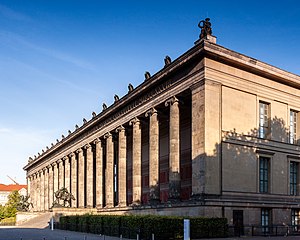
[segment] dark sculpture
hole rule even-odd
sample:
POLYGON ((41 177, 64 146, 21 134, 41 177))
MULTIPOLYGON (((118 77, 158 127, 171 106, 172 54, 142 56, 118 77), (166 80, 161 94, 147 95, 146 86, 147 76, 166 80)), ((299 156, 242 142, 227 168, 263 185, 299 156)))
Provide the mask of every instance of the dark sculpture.
POLYGON ((63 188, 65 187, 62 188, 55 192, 55 201, 53 203, 51 208, 56 207, 70 207, 71 203, 71 200, 75 200, 75 198, 72 194, 68 192, 67 188, 63 188), (61 203, 62 201, 62 205, 61 203))
POLYGON ((71 130, 68 130, 68 134, 71 134, 71 130))
POLYGON ((165 64, 165 66, 169 65, 171 62, 171 58, 167 55, 164 60, 165 64))
POLYGON ((98 115, 94 112, 92 112, 92 116, 93 118, 97 116, 98 115))
POLYGON ((128 93, 133 91, 134 89, 133 85, 129 83, 128 88, 128 93))
POLYGON ((64 137, 66 136, 62 135, 62 139, 66 138, 64 137))
POLYGON ((147 79, 151 78, 151 75, 147 70, 144 75, 145 75, 145 80, 149 80, 147 79))
POLYGON ((107 106, 104 102, 102 106, 103 107, 103 111, 107 109, 107 106))
POLYGON ((87 121, 84 117, 83 119, 83 124, 86 124, 87 122, 87 121))
POLYGON ((76 130, 80 127, 76 124, 75 127, 76 130))
POLYGON ((114 96, 114 102, 115 102, 119 101, 119 97, 116 93, 114 96))
POLYGON ((210 20, 210 18, 206 18, 206 19, 199 22, 198 27, 201 28, 200 39, 202 39, 209 35, 212 35, 212 30, 210 20))
POLYGON ((25 196, 21 195, 20 197, 20 201, 17 205, 17 211, 28 212, 31 206, 32 208, 33 206, 33 204, 29 202, 29 200, 30 196, 28 195, 29 196, 25 196))

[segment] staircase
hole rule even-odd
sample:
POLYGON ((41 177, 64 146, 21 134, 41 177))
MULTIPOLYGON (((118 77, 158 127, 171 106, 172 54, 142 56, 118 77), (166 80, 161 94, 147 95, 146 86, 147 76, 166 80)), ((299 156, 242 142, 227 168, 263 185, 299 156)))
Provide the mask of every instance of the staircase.
POLYGON ((46 212, 48 213, 41 213, 32 218, 31 218, 27 221, 24 222, 17 225, 18 228, 48 228, 49 224, 48 222, 49 222, 52 216, 52 213, 46 212))

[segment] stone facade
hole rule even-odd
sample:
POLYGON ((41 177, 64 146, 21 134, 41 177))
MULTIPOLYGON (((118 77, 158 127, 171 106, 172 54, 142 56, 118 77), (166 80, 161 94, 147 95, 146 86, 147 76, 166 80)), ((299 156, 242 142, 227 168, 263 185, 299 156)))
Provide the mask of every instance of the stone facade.
POLYGON ((33 211, 47 211, 53 202, 54 192, 65 186, 76 198, 71 204, 72 212, 96 211, 102 214, 123 214, 127 213, 219 217, 226 217, 231 225, 244 225, 297 224, 300 211, 299 201, 300 157, 299 151, 300 115, 300 77, 267 64, 217 45, 215 36, 208 36, 196 42, 192 48, 172 62, 168 62, 164 67, 152 77, 148 75, 144 82, 134 89, 130 88, 128 94, 119 99, 88 121, 36 158, 30 160, 25 167, 31 199, 34 204, 33 211))

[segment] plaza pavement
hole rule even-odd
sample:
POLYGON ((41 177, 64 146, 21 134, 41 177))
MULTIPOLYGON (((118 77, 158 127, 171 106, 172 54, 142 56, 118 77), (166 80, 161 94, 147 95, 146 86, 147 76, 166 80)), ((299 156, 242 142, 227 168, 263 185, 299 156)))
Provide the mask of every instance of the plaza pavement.
MULTIPOLYGON (((0 240, 117 240, 122 238, 103 236, 94 234, 90 234, 78 232, 60 230, 56 230, 51 231, 50 229, 46 228, 42 229, 38 228, 31 228, 9 227, 0 227, 0 240)), ((244 240, 242 239, 249 240, 279 240, 283 239, 288 240, 293 240, 300 239, 300 237, 294 236, 289 236, 287 237, 245 237, 237 238, 239 237, 231 238, 223 238, 226 240, 244 240)), ((201 239, 204 240, 222 240, 222 237, 217 239, 201 239)), ((124 238, 123 238, 123 240, 129 240, 124 238)))

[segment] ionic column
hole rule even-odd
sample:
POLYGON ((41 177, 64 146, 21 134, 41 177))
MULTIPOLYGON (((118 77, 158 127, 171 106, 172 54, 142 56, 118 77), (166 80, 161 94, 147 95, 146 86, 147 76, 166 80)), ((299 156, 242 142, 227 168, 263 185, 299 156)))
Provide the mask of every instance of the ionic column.
POLYGON ((64 187, 70 192, 71 192, 70 183, 70 161, 68 156, 66 156, 63 158, 64 164, 65 175, 64 178, 65 183, 64 187))
POLYGON ((85 163, 83 154, 83 150, 81 148, 77 150, 78 156, 78 197, 78 206, 79 208, 83 208, 84 206, 85 191, 84 186, 84 177, 85 163))
POLYGON ((59 177, 59 188, 57 189, 61 189, 64 188, 64 163, 61 159, 58 161, 59 177))
POLYGON ((44 184, 45 182, 44 187, 44 209, 47 211, 49 208, 49 178, 48 167, 44 168, 44 184))
POLYGON ((170 106, 169 132, 169 200, 178 200, 180 197, 180 190, 181 186, 180 179, 180 134, 179 107, 179 102, 176 97, 172 97, 172 98, 166 101, 165 104, 166 106, 170 106))
POLYGON ((57 192, 59 188, 59 175, 58 162, 57 164, 56 162, 52 164, 53 168, 53 198, 55 201, 55 192, 57 192))
POLYGON ((44 199, 45 195, 44 197, 45 181, 44 170, 43 168, 40 172, 40 211, 44 211, 45 209, 44 203, 44 199))
POLYGON ((29 196, 29 202, 32 202, 32 192, 31 194, 32 188, 32 177, 31 176, 27 176, 27 196, 29 196))
POLYGON ((41 196, 41 172, 39 171, 38 173, 37 171, 36 187, 35 192, 36 190, 36 203, 37 209, 35 210, 40 211, 41 205, 40 206, 41 196))
POLYGON ((150 197, 150 202, 156 202, 160 200, 159 176, 159 128, 158 115, 156 109, 152 108, 152 109, 147 112, 146 112, 145 116, 150 117, 149 122, 149 177, 150 197))
POLYGON ((33 205, 33 211, 36 211, 37 207, 36 202, 36 194, 35 190, 36 186, 36 174, 35 172, 32 176, 32 184, 31 191, 32 189, 31 194, 31 201, 33 205))
POLYGON ((126 163, 126 142, 125 129, 122 125, 115 130, 118 132, 118 158, 119 156, 118 163, 118 185, 119 189, 118 201, 119 199, 118 206, 120 207, 125 206, 127 205, 126 176, 126 168, 127 170, 126 163))
POLYGON ((133 146, 132 153, 132 178, 133 186, 132 186, 133 204, 137 205, 141 204, 142 188, 141 169, 142 163, 141 156, 141 127, 140 122, 138 118, 135 118, 128 123, 133 126, 133 135, 132 148, 133 146))
POLYGON ((114 205, 114 146, 112 136, 110 133, 107 133, 104 137, 106 140, 106 161, 105 180, 105 197, 106 207, 113 207, 114 205))
POLYGON ((72 199, 71 203, 71 207, 77 207, 77 174, 77 166, 76 155, 73 153, 72 152, 69 156, 71 159, 71 175, 72 173, 71 180, 71 187, 70 191, 74 197, 76 199, 72 199))
POLYGON ((49 174, 49 200, 48 198, 49 202, 49 208, 51 208, 53 204, 54 198, 54 172, 53 168, 54 170, 54 165, 50 165, 48 166, 49 174))
POLYGON ((92 148, 90 144, 86 144, 84 148, 86 149, 86 160, 87 168, 86 166, 87 174, 86 192, 87 194, 87 207, 92 208, 93 206, 93 187, 94 183, 93 170, 93 155, 92 148))
POLYGON ((103 206, 103 151, 101 142, 99 139, 95 139, 93 143, 95 144, 96 158, 96 199, 96 204, 97 208, 102 208, 103 206))

